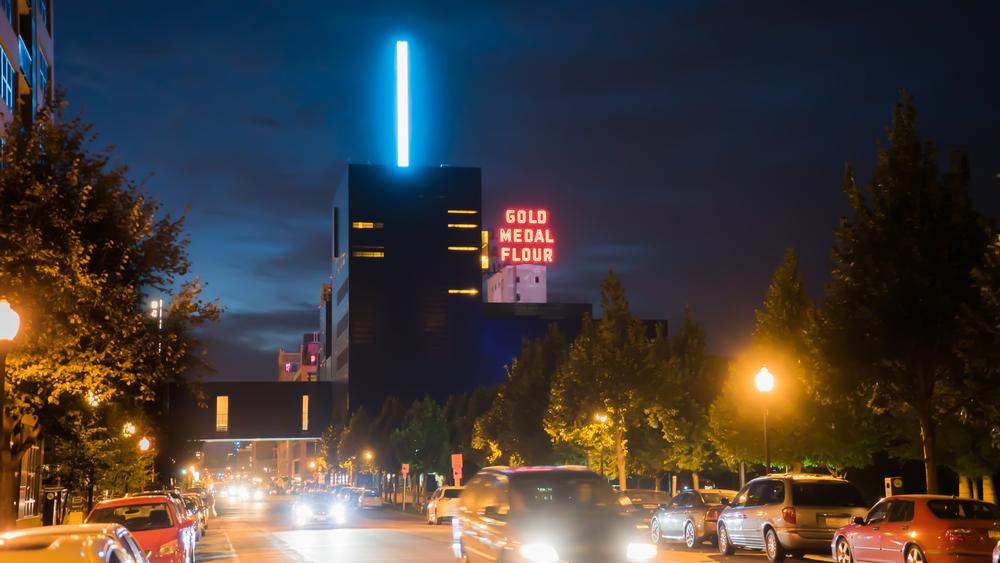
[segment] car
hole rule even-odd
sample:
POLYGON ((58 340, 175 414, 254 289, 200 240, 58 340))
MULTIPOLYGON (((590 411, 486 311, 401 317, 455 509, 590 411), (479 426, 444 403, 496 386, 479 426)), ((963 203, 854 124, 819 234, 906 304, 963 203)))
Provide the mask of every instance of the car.
POLYGON ((764 551, 771 562, 781 562, 788 554, 827 553, 836 529, 866 514, 869 506, 860 491, 848 481, 827 475, 801 473, 770 474, 754 479, 739 491, 734 501, 721 512, 717 526, 719 553, 731 556, 738 547, 764 551))
POLYGON ((994 549, 992 561, 992 563, 1000 563, 1000 541, 999 539, 994 549))
POLYGON ((49 563, 65 561, 77 561, 83 563, 147 563, 147 559, 133 537, 124 526, 113 524, 78 524, 40 527, 10 532, 0 535, 0 563, 49 563))
POLYGON ((318 492, 304 493, 299 496, 292 508, 292 519, 294 527, 304 527, 316 524, 337 525, 345 524, 347 517, 347 505, 331 493, 318 492))
POLYGON ((215 500, 213 492, 209 489, 199 486, 192 487, 187 490, 188 493, 194 493, 200 496, 205 507, 207 514, 212 515, 214 510, 215 500))
POLYGON ((183 493, 182 496, 189 513, 193 513, 196 520, 199 539, 204 536, 207 531, 209 517, 207 508, 203 503, 201 496, 195 493, 183 493))
POLYGON ((669 492, 649 489, 628 489, 620 494, 627 496, 632 505, 638 509, 645 511, 651 517, 658 507, 669 502, 671 499, 669 492))
POLYGON ((120 524, 126 527, 146 554, 150 563, 192 563, 194 559, 195 539, 195 521, 190 518, 167 496, 136 496, 103 501, 97 504, 86 518, 86 523, 120 524))
POLYGON ((718 542, 717 523, 721 513, 737 495, 736 491, 720 489, 695 489, 681 492, 672 499, 657 508, 654 512, 649 524, 651 538, 654 543, 659 543, 663 540, 681 540, 689 550, 706 541, 718 542))
POLYGON ((1000 539, 1000 509, 995 504, 969 499, 938 495, 894 495, 880 501, 864 516, 836 531, 831 546, 833 556, 838 563, 865 561, 921 563, 930 560, 944 560, 957 563, 989 561, 991 554, 996 562, 998 550, 995 545, 1000 539))
POLYGON ((359 499, 359 505, 361 509, 370 508, 380 508, 383 506, 383 502, 382 498, 376 490, 365 489, 361 491, 359 499))
POLYGON ((445 518, 452 519, 456 514, 460 495, 464 487, 452 486, 441 487, 434 491, 428 501, 426 510, 428 524, 438 525, 445 518))
POLYGON ((645 535, 638 532, 622 509, 614 490, 603 477, 585 467, 575 466, 544 466, 540 467, 491 467, 483 469, 470 480, 460 496, 457 516, 453 521, 454 554, 459 560, 474 563, 485 561, 555 562, 560 561, 648 561, 656 557, 657 549, 645 535))

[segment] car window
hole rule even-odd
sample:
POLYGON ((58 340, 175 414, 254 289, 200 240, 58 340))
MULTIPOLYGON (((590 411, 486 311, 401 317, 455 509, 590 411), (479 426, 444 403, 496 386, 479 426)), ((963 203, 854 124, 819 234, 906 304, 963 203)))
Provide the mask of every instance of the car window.
POLYGON ((761 495, 761 504, 768 505, 784 503, 785 497, 785 485, 783 481, 777 480, 769 480, 764 482, 764 486, 761 495))
POLYGON ((728 493, 724 494, 719 492, 706 492, 700 494, 703 504, 708 505, 720 505, 727 501, 732 502, 732 494, 728 493))
POLYGON ((795 482, 792 487, 792 503, 797 506, 807 507, 812 506, 863 507, 869 506, 860 491, 852 484, 841 481, 830 480, 829 481, 795 482))
POLYGON ((964 519, 974 519, 991 520, 1000 519, 1000 511, 996 505, 988 503, 969 500, 949 499, 929 500, 926 505, 937 518, 949 520, 964 519))
POLYGON ((619 511, 620 505, 614 491, 608 483, 596 475, 588 474, 564 474, 541 473, 519 475, 511 482, 511 508, 516 511, 533 508, 542 509, 546 508, 567 509, 596 508, 603 509, 612 508, 619 511))
POLYGON ((914 501, 898 500, 894 500, 890 502, 890 506, 888 512, 888 522, 908 522, 913 520, 914 512, 914 501))
POLYGON ((757 482, 751 484, 745 498, 744 506, 759 506, 763 504, 763 498, 765 487, 765 482, 757 482))
POLYGON ((700 503, 696 493, 692 492, 687 492, 683 493, 682 500, 682 506, 686 508, 690 508, 695 506, 700 503))
POLYGON ((166 503, 151 503, 147 504, 135 504, 96 508, 87 519, 87 523, 115 523, 123 525, 131 532, 170 528, 174 526, 173 519, 166 503))
POLYGON ((747 485, 737 493, 737 495, 732 504, 734 507, 738 507, 745 506, 748 499, 749 491, 750 487, 751 486, 747 485))
POLYGON ((460 489, 445 489, 442 495, 444 498, 455 499, 460 497, 462 490, 460 489))
POLYGON ((870 510, 866 518, 866 523, 871 524, 881 522, 885 520, 887 516, 889 501, 883 502, 877 505, 870 510))

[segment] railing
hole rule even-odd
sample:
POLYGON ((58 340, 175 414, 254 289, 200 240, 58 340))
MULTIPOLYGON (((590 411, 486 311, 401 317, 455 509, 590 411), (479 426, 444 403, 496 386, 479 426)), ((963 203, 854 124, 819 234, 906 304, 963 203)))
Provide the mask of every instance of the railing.
POLYGON ((19 36, 19 50, 20 68, 23 75, 24 76, 29 87, 33 86, 33 73, 32 58, 30 50, 26 46, 22 38, 19 36))

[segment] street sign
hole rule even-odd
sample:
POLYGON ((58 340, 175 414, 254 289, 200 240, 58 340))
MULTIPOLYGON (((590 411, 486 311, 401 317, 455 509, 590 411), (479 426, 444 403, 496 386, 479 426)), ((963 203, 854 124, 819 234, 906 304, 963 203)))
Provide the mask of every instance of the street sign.
POLYGON ((462 473, 463 461, 463 457, 461 453, 451 454, 451 463, 452 465, 454 482, 456 486, 461 486, 462 473))
POLYGON ((401 465, 401 474, 402 474, 404 478, 408 475, 410 467, 408 463, 406 463, 401 465))

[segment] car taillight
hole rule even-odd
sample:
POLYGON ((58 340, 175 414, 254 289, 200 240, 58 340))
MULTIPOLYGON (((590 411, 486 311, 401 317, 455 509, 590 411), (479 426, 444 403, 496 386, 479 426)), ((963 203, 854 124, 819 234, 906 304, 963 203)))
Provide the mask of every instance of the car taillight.
POLYGON ((953 528, 946 530, 945 535, 946 539, 953 541, 963 541, 970 538, 973 533, 973 530, 969 528, 953 528))
POLYGON ((717 521, 721 510, 717 508, 713 508, 706 511, 705 520, 708 521, 717 521))
POLYGON ((797 521, 796 516, 796 511, 794 507, 784 507, 782 510, 782 517, 785 522, 791 524, 796 524, 797 521))

